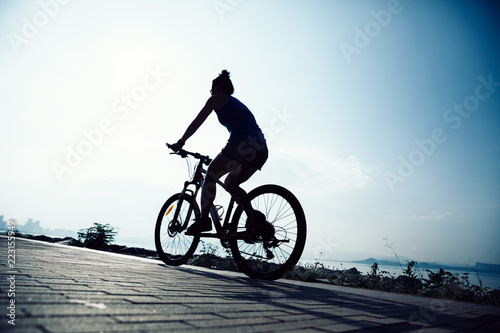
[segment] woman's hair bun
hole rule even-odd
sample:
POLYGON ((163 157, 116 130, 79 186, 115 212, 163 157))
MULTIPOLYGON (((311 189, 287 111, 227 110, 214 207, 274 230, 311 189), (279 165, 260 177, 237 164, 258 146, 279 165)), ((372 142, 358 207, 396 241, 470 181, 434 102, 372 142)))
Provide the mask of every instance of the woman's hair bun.
POLYGON ((225 68, 217 78, 213 80, 213 84, 221 89, 223 93, 232 94, 234 93, 234 88, 232 84, 231 80, 229 77, 230 74, 225 68))

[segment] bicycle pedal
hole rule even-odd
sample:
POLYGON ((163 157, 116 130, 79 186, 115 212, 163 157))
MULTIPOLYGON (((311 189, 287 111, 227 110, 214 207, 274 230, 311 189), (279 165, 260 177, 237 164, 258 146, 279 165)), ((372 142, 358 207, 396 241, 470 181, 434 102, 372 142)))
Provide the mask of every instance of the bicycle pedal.
POLYGON ((269 258, 269 260, 274 258, 274 254, 268 249, 266 249, 266 255, 268 260, 269 258))
POLYGON ((229 248, 230 246, 230 238, 234 236, 234 233, 230 233, 230 232, 226 230, 224 235, 220 238, 221 245, 225 248, 229 248))

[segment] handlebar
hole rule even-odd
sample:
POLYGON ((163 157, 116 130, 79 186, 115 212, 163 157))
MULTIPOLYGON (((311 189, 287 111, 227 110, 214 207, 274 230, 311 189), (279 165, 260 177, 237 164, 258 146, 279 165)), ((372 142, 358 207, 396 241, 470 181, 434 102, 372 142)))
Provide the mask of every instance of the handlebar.
MULTIPOLYGON (((176 152, 175 151, 172 153, 170 154, 175 154, 179 155, 184 158, 185 158, 189 155, 194 157, 194 158, 198 159, 203 163, 208 166, 211 162, 212 160, 208 157, 210 156, 199 154, 201 153, 195 153, 182 149, 181 149, 176 152)), ((166 143, 166 146, 170 149, 172 149, 172 145, 168 143, 166 143)))

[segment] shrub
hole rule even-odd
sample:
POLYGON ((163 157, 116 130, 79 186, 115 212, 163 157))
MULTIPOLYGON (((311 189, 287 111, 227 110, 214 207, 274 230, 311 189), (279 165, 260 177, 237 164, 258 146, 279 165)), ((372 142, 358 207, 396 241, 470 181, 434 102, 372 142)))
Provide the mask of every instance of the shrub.
POLYGON ((94 223, 94 225, 88 228, 79 230, 77 234, 78 235, 78 239, 85 247, 94 248, 100 248, 105 247, 113 241, 116 234, 113 227, 112 228, 109 224, 103 225, 99 223, 94 223))
POLYGON ((305 264, 305 266, 297 265, 289 272, 285 275, 285 279, 286 278, 294 280, 308 281, 325 280, 329 280, 330 277, 329 272, 331 271, 322 264, 318 262, 313 263, 315 264, 305 264))

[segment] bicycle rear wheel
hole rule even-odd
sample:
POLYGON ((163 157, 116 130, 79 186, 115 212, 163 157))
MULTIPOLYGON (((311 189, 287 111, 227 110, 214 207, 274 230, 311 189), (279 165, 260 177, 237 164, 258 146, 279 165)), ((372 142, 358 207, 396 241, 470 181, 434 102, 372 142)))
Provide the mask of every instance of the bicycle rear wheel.
MULTIPOLYGON (((278 185, 263 185, 249 192, 245 198, 250 203, 254 209, 259 211, 265 215, 267 221, 273 225, 275 231, 273 240, 256 239, 252 240, 244 239, 230 239, 230 245, 234 260, 241 271, 250 277, 269 280, 274 280, 280 278, 292 269, 299 260, 305 246, 306 234, 306 221, 304 212, 298 199, 288 190, 278 185)), ((232 232, 245 232, 247 215, 239 204, 233 216, 230 228, 232 232)))
POLYGON ((185 230, 180 230, 179 225, 190 225, 194 220, 199 218, 200 212, 198 205, 192 201, 192 197, 188 195, 184 195, 182 200, 179 200, 180 194, 175 194, 167 200, 160 210, 157 220, 155 230, 155 243, 157 252, 161 260, 168 265, 179 265, 184 264, 190 259, 197 247, 200 237, 198 236, 189 236, 185 234, 185 230), (177 221, 174 221, 174 216, 178 205, 181 205, 177 221), (190 217, 187 216, 190 210, 190 217))

